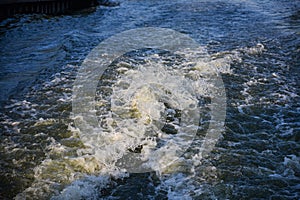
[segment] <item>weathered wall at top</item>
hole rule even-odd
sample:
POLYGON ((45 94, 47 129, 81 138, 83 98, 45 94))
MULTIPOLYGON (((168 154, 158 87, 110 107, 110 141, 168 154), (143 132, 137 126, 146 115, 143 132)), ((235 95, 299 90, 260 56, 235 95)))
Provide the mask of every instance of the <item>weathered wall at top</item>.
POLYGON ((32 13, 55 14, 61 14, 71 10, 74 10, 88 7, 97 5, 98 4, 97 0, 0 0, 0 19, 1 19, 12 16, 19 13, 32 13))

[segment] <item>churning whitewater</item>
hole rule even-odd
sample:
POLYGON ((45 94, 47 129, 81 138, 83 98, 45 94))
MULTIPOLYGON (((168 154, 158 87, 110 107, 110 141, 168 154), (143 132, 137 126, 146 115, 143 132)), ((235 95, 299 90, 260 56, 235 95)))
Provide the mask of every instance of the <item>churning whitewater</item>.
MULTIPOLYGON (((256 47, 239 49, 231 52, 225 52, 209 55, 203 47, 193 51, 177 52, 173 55, 168 52, 156 50, 141 50, 134 53, 126 54, 108 67, 99 80, 95 97, 95 110, 90 111, 97 114, 98 126, 93 128, 91 132, 82 132, 71 124, 69 126, 74 139, 84 141, 84 143, 74 144, 73 149, 54 142, 49 145, 48 158, 35 168, 35 180, 33 185, 17 196, 17 200, 29 195, 38 198, 54 194, 53 199, 76 199, 86 198, 95 199, 101 197, 101 192, 134 173, 154 173, 159 182, 155 187, 155 192, 169 190, 168 195, 172 198, 181 198, 192 199, 192 196, 202 194, 201 186, 196 182, 204 154, 207 140, 213 145, 219 138, 210 137, 210 135, 219 135, 224 132, 223 121, 208 132, 212 118, 212 110, 211 99, 224 97, 224 92, 216 83, 216 76, 220 74, 231 74, 230 63, 235 62, 241 62, 240 53, 246 53, 252 56, 263 51, 263 46, 259 43, 256 47), (178 187, 182 188, 181 192, 172 191, 178 187), (60 187, 65 187, 59 194, 60 187), (54 158, 58 154, 65 155, 54 158), (62 177, 56 176, 58 172, 62 177)), ((65 81, 68 77, 56 78, 51 82, 65 81)), ((66 95, 64 101, 72 101, 66 95)), ((77 121, 81 116, 73 116, 77 121)), ((214 167, 210 165, 210 170, 214 171, 214 167)), ((220 110, 219 105, 212 105, 220 110)), ((39 123, 50 123, 45 120, 39 123)))
POLYGON ((175 0, 169 1, 147 0, 120 0, 120 4, 114 7, 98 6, 62 16, 52 16, 33 14, 17 16, 0 21, 0 199, 151 199, 155 200, 198 199, 281 199, 298 200, 300 181, 300 123, 299 51, 300 3, 294 0, 249 0, 245 1, 205 0, 175 0))

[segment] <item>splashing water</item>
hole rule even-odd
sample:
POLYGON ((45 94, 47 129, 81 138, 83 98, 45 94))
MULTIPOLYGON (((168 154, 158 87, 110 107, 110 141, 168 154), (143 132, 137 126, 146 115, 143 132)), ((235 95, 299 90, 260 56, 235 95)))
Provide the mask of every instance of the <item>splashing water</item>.
MULTIPOLYGON (((134 1, 129 0, 112 9, 101 8, 93 13, 51 18, 36 15, 13 19, 6 25, 1 22, 1 84, 4 96, 1 100, 10 99, 0 113, 1 161, 1 171, 0 198, 12 199, 18 193, 16 199, 119 199, 129 198, 144 199, 267 199, 299 199, 299 88, 299 63, 299 33, 299 5, 294 1, 202 1, 190 1, 178 0, 170 2, 134 1), (96 119, 88 134, 73 124, 77 117, 69 117, 72 109, 72 89, 79 65, 90 51, 102 40, 125 30, 150 26, 155 27, 168 27, 190 36, 206 47, 188 51, 180 49, 176 52, 164 52, 153 49, 144 49, 130 52, 111 64, 99 79, 96 94, 90 101, 94 100, 94 108, 89 109, 96 119), (214 120, 213 113, 214 97, 218 97, 219 88, 212 73, 221 76, 224 82, 227 97, 225 126, 221 124, 211 131, 214 120), (206 149, 214 142, 212 135, 222 133, 214 149, 206 149), (189 120, 194 114, 199 120, 189 120), (17 89, 10 85, 18 85, 17 89)), ((111 48, 118 50, 125 42, 111 48)))
MULTIPOLYGON (((161 183, 155 190, 168 190, 167 188, 185 187, 186 183, 190 187, 181 193, 168 192, 170 196, 178 197, 182 195, 189 199, 191 190, 201 193, 201 189, 195 181, 197 175, 195 171, 203 156, 203 145, 205 137, 200 138, 195 135, 202 128, 200 124, 204 124, 211 121, 211 99, 218 95, 221 88, 217 88, 213 79, 216 73, 231 73, 230 64, 235 61, 240 61, 239 53, 247 51, 251 54, 254 49, 261 50, 261 46, 211 55, 208 55, 202 47, 199 51, 176 52, 175 60, 170 58, 170 54, 158 53, 144 53, 141 61, 136 61, 129 56, 122 59, 113 65, 100 79, 96 100, 97 115, 100 127, 93 129, 93 135, 86 136, 84 148, 77 144, 71 149, 53 141, 49 148, 49 158, 45 160, 35 170, 35 181, 32 186, 16 197, 23 198, 27 195, 42 197, 48 194, 58 194, 52 199, 89 198, 102 196, 99 192, 122 179, 126 178, 131 173, 155 171, 161 183), (64 188, 59 196, 58 192, 64 185, 73 182, 70 186, 64 188), (76 157, 68 156, 68 152, 76 150, 76 157), (180 185, 175 179, 181 179, 180 185), (188 150, 192 144, 193 151, 188 150), (60 170, 61 176, 56 176, 60 170), (193 145, 195 137, 197 142, 193 145), (206 99, 206 104, 202 101, 206 99), (66 155, 61 157, 56 155, 66 155), (85 177, 90 174, 94 175, 85 177), (82 189, 78 192, 78 188, 82 189)), ((73 133, 73 138, 85 137, 84 133, 70 126, 69 128, 73 133)), ((216 132, 223 132, 223 126, 219 126, 219 130, 212 130, 216 132)), ((139 54, 136 58, 141 58, 139 54)))

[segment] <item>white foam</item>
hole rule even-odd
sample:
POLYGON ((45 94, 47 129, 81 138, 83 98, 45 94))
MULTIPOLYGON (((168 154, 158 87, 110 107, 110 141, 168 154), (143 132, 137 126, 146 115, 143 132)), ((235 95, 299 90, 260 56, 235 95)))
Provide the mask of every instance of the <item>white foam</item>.
MULTIPOLYGON (((201 165, 202 154, 196 154, 183 159, 182 154, 192 141, 194 134, 198 128, 198 121, 188 120, 174 121, 174 126, 178 131, 177 135, 167 134, 160 129, 165 123, 166 113, 172 114, 177 109, 182 111, 181 118, 188 117, 195 118, 199 117, 198 98, 202 96, 212 97, 215 86, 209 81, 205 74, 232 73, 230 65, 233 61, 240 60, 238 52, 220 54, 211 56, 206 53, 205 49, 199 49, 199 52, 176 52, 188 60, 178 66, 166 67, 157 54, 147 59, 147 64, 138 66, 129 70, 130 63, 124 63, 116 70, 120 72, 119 80, 112 85, 113 92, 110 97, 111 103, 111 108, 108 113, 99 116, 104 125, 93 127, 93 133, 88 135, 71 126, 70 127, 74 137, 80 136, 84 143, 84 147, 69 148, 53 140, 48 148, 49 152, 48 157, 35 170, 35 180, 32 186, 17 196, 17 200, 27 194, 39 197, 45 197, 45 194, 57 194, 51 199, 70 199, 95 198, 99 196, 99 190, 107 185, 111 181, 110 176, 123 177, 128 175, 123 165, 117 165, 118 161, 128 154, 128 149, 133 149, 139 145, 144 146, 138 156, 143 162, 143 168, 156 171, 163 183, 158 187, 167 188, 169 199, 192 199, 191 194, 196 191, 201 194, 200 186, 193 183, 194 167, 201 165), (59 189, 70 183, 72 183, 58 194, 59 189), (77 155, 68 156, 71 151, 75 151, 77 155), (158 146, 158 140, 162 142, 163 146, 158 146)), ((62 78, 57 74, 52 81, 45 84, 48 86, 62 82, 62 78)), ((95 104, 103 108, 107 102, 102 99, 95 104)), ((66 93, 59 101, 63 102, 71 100, 66 93)), ((43 119, 37 123, 46 123, 51 122, 43 119)), ((75 118, 83 120, 83 116, 75 116, 75 118)))
POLYGON ((89 176, 84 179, 74 181, 71 185, 64 189, 59 195, 55 196, 52 197, 51 200, 68 200, 73 199, 71 200, 91 199, 98 199, 100 190, 108 185, 111 181, 110 177, 108 176, 89 176))

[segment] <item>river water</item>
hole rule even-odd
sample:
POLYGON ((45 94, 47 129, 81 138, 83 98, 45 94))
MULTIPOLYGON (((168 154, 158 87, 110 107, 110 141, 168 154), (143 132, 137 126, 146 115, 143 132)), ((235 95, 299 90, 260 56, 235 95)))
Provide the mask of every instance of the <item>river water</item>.
MULTIPOLYGON (((119 6, 91 8, 64 16, 22 15, 2 21, 0 25, 0 99, 1 103, 0 124, 0 199, 220 199, 300 199, 300 61, 300 1, 296 0, 234 0, 230 1, 214 0, 178 0, 168 1, 146 0, 122 0, 119 6), (129 52, 116 60, 100 77, 95 96, 95 110, 99 124, 98 129, 93 130, 91 137, 76 127, 72 113, 72 95, 74 82, 84 60, 99 43, 123 31, 145 27, 168 28, 188 36, 199 44, 199 49, 172 53, 155 49, 145 49, 129 52), (226 114, 223 127, 212 130, 219 135, 217 143, 205 156, 201 156, 201 148, 213 119, 211 105, 218 92, 208 79, 202 77, 207 73, 214 73, 212 69, 216 69, 223 82, 226 94, 226 114), (195 100, 200 117, 196 133, 191 141, 189 128, 181 133, 180 127, 189 126, 181 121, 184 116, 183 108, 195 100), (145 160, 149 170, 142 173, 127 171, 119 163, 129 151, 145 160), (176 141, 176 134, 190 142, 184 153, 177 155, 169 141, 176 141), (174 156, 177 160, 166 167, 161 166, 174 156), (168 126, 160 129, 157 124, 167 122, 168 126), (153 154, 154 148, 165 155, 153 154), (166 150, 159 151, 167 146, 166 150)), ((109 48, 118 50, 118 45, 109 48)))

